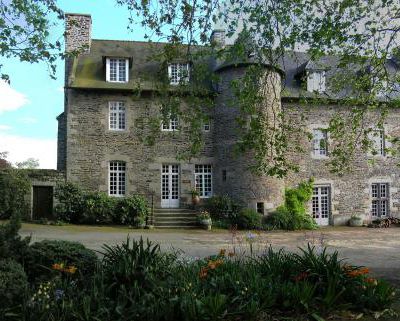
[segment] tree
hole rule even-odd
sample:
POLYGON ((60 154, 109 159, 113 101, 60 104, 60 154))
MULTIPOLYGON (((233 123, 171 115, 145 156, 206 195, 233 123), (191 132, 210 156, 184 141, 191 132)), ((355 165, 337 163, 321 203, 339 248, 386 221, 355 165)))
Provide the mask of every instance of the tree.
POLYGON ((39 160, 37 159, 32 158, 28 158, 27 160, 20 162, 18 162, 15 164, 17 168, 22 169, 34 169, 39 168, 39 160))
MULTIPOLYGON (((56 6, 56 0, 0 0, 0 57, 9 58, 17 58, 22 62, 36 63, 41 61, 45 62, 48 66, 51 78, 55 78, 56 64, 57 58, 61 56, 61 44, 58 40, 53 42, 49 40, 50 29, 54 24, 50 22, 54 15, 59 19, 64 19, 63 12, 56 6)), ((1 78, 9 82, 9 74, 0 73, 1 78)), ((3 65, 0 63, 0 72, 3 65)))
POLYGON ((0 152, 0 169, 10 168, 11 166, 11 165, 8 161, 7 162, 8 152, 0 152))
MULTIPOLYGON (((241 135, 235 149, 244 153, 249 152, 254 155, 253 169, 262 174, 283 177, 298 166, 287 156, 293 151, 300 151, 302 146, 290 145, 300 135, 307 134, 301 125, 295 126, 284 109, 271 115, 259 113, 266 103, 260 92, 268 85, 272 73, 263 67, 266 63, 274 69, 285 69, 284 57, 297 48, 301 48, 308 53, 311 62, 317 64, 322 57, 332 57, 329 67, 335 70, 335 76, 330 85, 332 92, 326 95, 300 93, 296 104, 311 108, 314 104, 333 103, 339 105, 344 112, 336 112, 330 120, 328 131, 335 143, 331 150, 330 164, 332 171, 342 173, 351 168, 351 162, 359 150, 371 150, 371 128, 365 125, 372 121, 375 127, 382 128, 388 109, 399 105, 399 101, 392 98, 397 92, 398 77, 389 71, 387 61, 391 56, 398 57, 400 52, 396 50, 400 28, 400 4, 393 0, 332 0, 328 1, 312 0, 210 0, 206 1, 188 0, 117 0, 118 5, 126 6, 131 13, 130 25, 140 24, 148 29, 146 37, 166 40, 170 43, 164 46, 163 52, 154 56, 163 64, 176 59, 194 62, 193 66, 204 64, 206 56, 213 55, 221 60, 251 63, 244 76, 231 82, 234 95, 232 104, 239 107, 240 114, 238 119, 241 135), (210 32, 214 25, 221 25, 226 29, 229 46, 222 47, 217 43, 210 43, 210 32), (371 113, 378 115, 376 119, 367 119, 371 113)), ((173 94, 159 86, 158 91, 163 115, 176 114, 184 116, 189 114, 179 108, 182 98, 193 102, 194 113, 189 113, 193 135, 191 154, 198 152, 200 144, 196 105, 203 104, 212 105, 213 101, 191 83, 183 84, 173 94)), ((218 79, 211 79, 205 70, 196 69, 191 76, 198 84, 208 80, 218 84, 218 79)), ((282 93, 285 89, 275 88, 282 93)))

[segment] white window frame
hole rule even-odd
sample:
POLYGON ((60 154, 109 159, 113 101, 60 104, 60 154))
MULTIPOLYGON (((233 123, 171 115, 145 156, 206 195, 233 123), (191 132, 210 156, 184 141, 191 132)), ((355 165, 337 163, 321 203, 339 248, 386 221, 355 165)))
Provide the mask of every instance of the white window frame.
POLYGON ((307 72, 307 91, 310 92, 324 93, 326 90, 326 71, 322 70, 311 70, 307 72))
POLYGON ((108 165, 108 188, 109 196, 118 197, 124 197, 126 194, 126 162, 122 161, 110 161, 108 165))
POLYGON ((209 120, 204 122, 203 123, 203 131, 206 132, 210 132, 211 130, 211 124, 209 120))
POLYGON ((372 129, 370 133, 369 134, 369 138, 372 142, 372 147, 371 145, 372 150, 376 152, 377 153, 373 153, 372 151, 369 152, 370 156, 386 157, 386 142, 385 131, 386 130, 378 128, 380 129, 372 129))
POLYGON ((110 101, 109 104, 109 130, 112 131, 125 131, 126 129, 126 111, 125 102, 119 101, 110 101))
POLYGON ((208 198, 212 197, 213 193, 213 181, 212 183, 213 178, 212 173, 213 173, 212 166, 211 164, 195 164, 195 169, 194 173, 195 179, 195 188, 199 193, 199 197, 202 198, 208 198), (206 190, 206 186, 208 187, 206 190))
POLYGON ((317 184, 313 186, 313 192, 311 200, 311 213, 318 225, 329 225, 331 220, 332 212, 332 190, 331 185, 325 184, 317 184), (321 210, 326 206, 325 210, 327 210, 327 217, 322 218, 323 213, 322 215, 321 210), (327 188, 327 193, 322 193, 322 189, 327 188), (326 198, 326 204, 324 203, 326 198), (324 224, 327 222, 329 224, 324 224))
POLYGON ((375 182, 371 184, 371 215, 373 218, 390 217, 390 183, 386 182, 375 182), (382 213, 382 208, 385 208, 383 216, 382 213), (381 204, 385 204, 383 207, 381 204))
POLYGON ((313 147, 312 154, 313 158, 327 158, 329 155, 328 144, 329 142, 327 129, 323 128, 313 128, 312 131, 312 149, 313 147), (325 145, 324 147, 320 146, 322 141, 325 141, 325 145))
POLYGON ((165 123, 163 119, 161 122, 161 131, 169 132, 178 131, 179 131, 179 120, 178 116, 168 116, 168 123, 165 123))
POLYGON ((109 82, 121 83, 125 83, 129 81, 129 59, 125 58, 117 57, 109 57, 111 58, 106 58, 106 81, 109 82), (116 69, 116 75, 117 79, 113 80, 111 78, 111 62, 112 60, 117 62, 116 69), (120 62, 121 62, 124 61, 125 63, 125 79, 120 78, 120 62))
POLYGON ((182 83, 186 83, 189 81, 190 73, 190 67, 189 63, 172 63, 168 65, 168 76, 170 83, 170 85, 178 85, 182 83), (175 73, 174 68, 178 68, 176 70, 176 75, 175 73))

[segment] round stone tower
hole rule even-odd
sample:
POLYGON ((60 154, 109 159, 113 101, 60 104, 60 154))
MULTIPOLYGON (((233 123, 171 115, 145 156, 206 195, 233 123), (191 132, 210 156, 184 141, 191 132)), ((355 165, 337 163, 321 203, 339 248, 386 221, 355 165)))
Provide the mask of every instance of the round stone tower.
MULTIPOLYGON (((250 168, 255 162, 252 152, 235 153, 235 145, 241 137, 238 117, 245 121, 249 121, 250 119, 244 119, 237 105, 231 85, 232 81, 244 77, 251 63, 239 63, 224 63, 216 67, 216 72, 219 76, 218 93, 214 118, 214 153, 215 157, 214 190, 217 195, 226 194, 241 201, 247 206, 265 214, 273 210, 284 202, 284 183, 282 179, 254 173, 250 168)), ((269 131, 266 135, 273 133, 274 127, 273 121, 277 122, 277 116, 281 110, 281 74, 279 70, 268 65, 263 65, 261 77, 258 90, 263 98, 256 111, 263 114, 263 121, 269 122, 265 126, 269 131)))

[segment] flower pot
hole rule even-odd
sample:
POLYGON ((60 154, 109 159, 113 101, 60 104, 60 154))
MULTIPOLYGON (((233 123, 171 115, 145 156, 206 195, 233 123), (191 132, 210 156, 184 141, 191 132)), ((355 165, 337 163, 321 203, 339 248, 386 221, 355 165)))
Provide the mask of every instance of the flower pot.
POLYGON ((211 230, 212 223, 211 219, 203 219, 199 221, 200 225, 205 229, 207 230, 211 230))
POLYGON ((353 227, 358 227, 363 226, 363 219, 360 217, 354 217, 349 220, 349 225, 353 227))
POLYGON ((197 195, 196 196, 192 196, 192 204, 194 205, 198 205, 200 201, 200 197, 197 195))

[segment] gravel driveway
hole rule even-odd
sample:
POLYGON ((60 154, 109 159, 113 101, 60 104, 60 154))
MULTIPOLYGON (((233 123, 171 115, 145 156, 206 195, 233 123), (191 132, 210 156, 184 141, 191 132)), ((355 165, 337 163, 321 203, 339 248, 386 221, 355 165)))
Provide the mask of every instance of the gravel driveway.
MULTIPOLYGON (((348 260, 351 264, 367 266, 377 276, 386 278, 400 286, 400 228, 378 229, 341 227, 330 227, 311 232, 284 232, 280 231, 268 232, 263 232, 255 236, 253 246, 254 250, 262 250, 270 245, 275 248, 283 248, 293 251, 298 251, 298 247, 305 247, 308 241, 318 247, 322 245, 327 246, 330 251, 338 250, 340 257, 348 260)), ((126 240, 127 236, 137 239, 141 237, 160 243, 164 251, 172 248, 182 250, 186 255, 194 257, 202 257, 217 253, 221 248, 232 249, 232 234, 225 230, 205 231, 201 230, 137 230, 118 227, 76 226, 52 226, 29 224, 22 224, 21 235, 32 235, 33 242, 45 239, 58 239, 81 242, 88 247, 95 250, 100 250, 103 244, 116 244, 126 240)), ((249 251, 249 246, 246 236, 247 232, 239 232, 234 239, 236 248, 249 251)))

